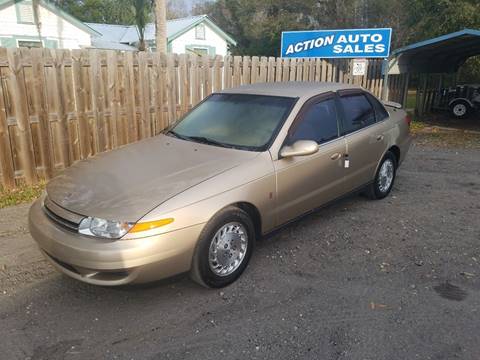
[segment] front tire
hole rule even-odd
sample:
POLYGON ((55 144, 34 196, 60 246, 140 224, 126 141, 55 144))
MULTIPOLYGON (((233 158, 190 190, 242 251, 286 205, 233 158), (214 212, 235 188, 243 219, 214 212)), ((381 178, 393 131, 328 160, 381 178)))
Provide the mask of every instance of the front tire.
POLYGON ((235 281, 244 271, 251 257, 255 243, 255 234, 253 222, 246 212, 233 206, 231 206, 222 210, 211 219, 207 224, 200 235, 193 259, 190 275, 193 280, 203 286, 210 288, 220 288, 228 285, 235 281))
POLYGON ((394 182, 396 174, 397 164, 397 160, 394 154, 390 151, 388 151, 383 158, 378 169, 374 180, 372 184, 368 187, 366 192, 367 196, 371 199, 382 199, 386 197, 390 192, 393 187, 394 182))
POLYGON ((467 101, 461 100, 456 100, 451 104, 450 108, 450 112, 452 116, 458 119, 463 119, 467 118, 470 114, 472 110, 470 105, 467 101))

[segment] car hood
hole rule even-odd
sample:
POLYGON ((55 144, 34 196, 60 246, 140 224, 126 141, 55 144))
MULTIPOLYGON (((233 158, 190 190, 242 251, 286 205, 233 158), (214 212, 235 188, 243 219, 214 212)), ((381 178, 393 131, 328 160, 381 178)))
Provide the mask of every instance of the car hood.
POLYGON ((47 193, 50 199, 58 205, 68 210, 82 215, 98 217, 111 220, 130 221, 137 221, 147 213, 165 201, 191 187, 256 157, 258 153, 214 146, 191 142, 163 135, 161 135, 109 152, 100 154, 90 159, 78 162, 53 179, 47 186, 47 193))

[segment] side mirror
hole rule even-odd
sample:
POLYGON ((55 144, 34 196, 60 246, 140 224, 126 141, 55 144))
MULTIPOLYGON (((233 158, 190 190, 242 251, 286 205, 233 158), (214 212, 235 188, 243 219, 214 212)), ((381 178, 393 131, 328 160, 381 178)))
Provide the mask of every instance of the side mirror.
POLYGON ((318 144, 314 141, 310 140, 299 140, 289 146, 284 146, 280 151, 280 157, 284 158, 296 156, 304 156, 313 154, 317 152, 319 148, 318 144))

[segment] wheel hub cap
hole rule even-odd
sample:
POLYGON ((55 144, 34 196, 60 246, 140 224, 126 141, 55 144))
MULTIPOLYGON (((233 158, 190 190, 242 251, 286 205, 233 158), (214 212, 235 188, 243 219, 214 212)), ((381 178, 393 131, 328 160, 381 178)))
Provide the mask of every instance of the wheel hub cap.
POLYGON ((393 163, 390 159, 386 159, 388 160, 385 160, 380 169, 379 174, 379 190, 383 193, 387 192, 391 186, 393 181, 394 171, 394 167, 393 163))
POLYGON ((467 109, 465 105, 463 104, 458 104, 454 106, 453 111, 456 116, 462 116, 466 113, 467 109))
POLYGON ((225 276, 232 274, 241 264, 246 254, 248 242, 248 237, 246 229, 241 223, 235 222, 231 222, 221 227, 216 233, 212 239, 209 250, 209 264, 210 268, 216 275, 225 276))

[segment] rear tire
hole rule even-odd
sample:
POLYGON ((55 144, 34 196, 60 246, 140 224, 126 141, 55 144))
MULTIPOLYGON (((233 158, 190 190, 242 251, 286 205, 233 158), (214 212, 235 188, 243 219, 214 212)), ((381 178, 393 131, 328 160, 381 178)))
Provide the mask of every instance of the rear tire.
POLYGON ((255 234, 253 222, 246 212, 234 206, 229 206, 218 213, 208 222, 200 235, 192 262, 192 267, 190 272, 190 276, 194 281, 203 286, 210 288, 220 288, 228 285, 235 281, 244 271, 251 257, 255 243, 255 234))
POLYGON ((369 185, 366 191, 366 196, 373 200, 385 198, 390 192, 393 187, 396 174, 397 164, 397 160, 395 155, 390 151, 388 151, 383 158, 378 169, 374 179, 373 183, 369 185))
POLYGON ((458 119, 464 119, 468 117, 471 113, 472 109, 470 105, 467 101, 463 100, 455 100, 450 106, 450 114, 454 117, 458 119))

